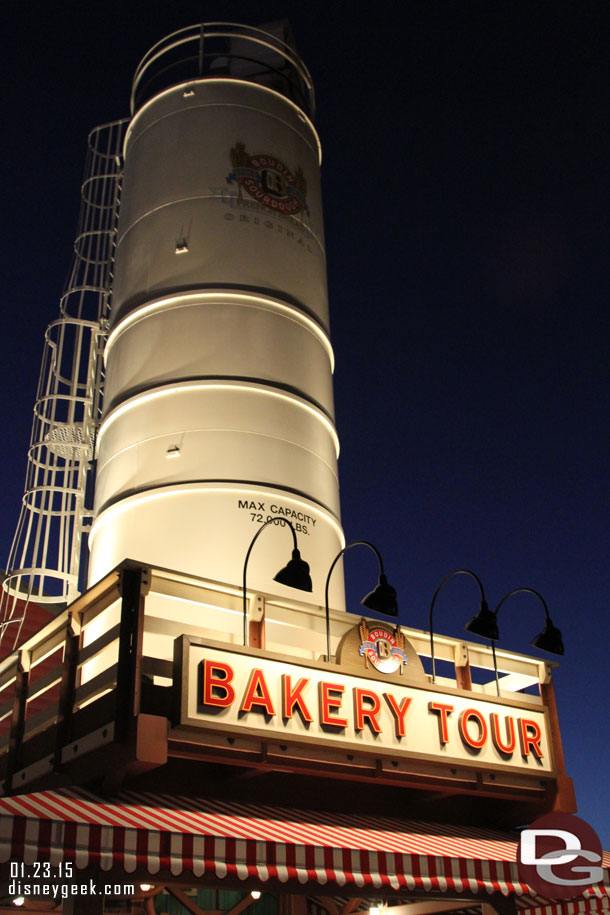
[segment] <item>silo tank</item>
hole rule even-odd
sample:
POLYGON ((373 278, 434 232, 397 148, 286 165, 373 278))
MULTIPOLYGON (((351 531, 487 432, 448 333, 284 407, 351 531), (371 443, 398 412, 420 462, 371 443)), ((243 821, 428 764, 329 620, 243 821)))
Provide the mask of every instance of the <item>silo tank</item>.
MULTIPOLYGON (((126 557, 235 585, 240 583, 245 553, 260 524, 271 517, 287 517, 295 525, 302 555, 310 563, 314 590, 302 598, 323 604, 326 571, 344 542, 340 524, 337 467, 338 443, 334 425, 332 385, 333 355, 330 343, 320 182, 320 145, 304 99, 294 87, 308 75, 293 50, 262 32, 244 27, 239 35, 224 40, 226 54, 218 56, 213 34, 205 47, 216 48, 197 75, 163 67, 167 46, 175 59, 182 46, 170 37, 137 73, 136 110, 126 136, 106 368, 104 414, 98 438, 95 520, 90 538, 90 578, 92 583, 126 557), (277 84, 278 61, 292 74, 292 82, 277 84), (151 77, 159 72, 178 75, 159 87, 151 77), (244 63, 257 53, 263 60, 250 73, 244 63), (242 51, 250 41, 255 51, 242 51)), ((291 593, 271 580, 291 546, 287 531, 268 531, 258 541, 249 566, 249 586, 291 593)), ((337 575, 330 594, 333 608, 344 608, 342 583, 337 575)), ((184 29, 184 47, 198 33, 184 29)))

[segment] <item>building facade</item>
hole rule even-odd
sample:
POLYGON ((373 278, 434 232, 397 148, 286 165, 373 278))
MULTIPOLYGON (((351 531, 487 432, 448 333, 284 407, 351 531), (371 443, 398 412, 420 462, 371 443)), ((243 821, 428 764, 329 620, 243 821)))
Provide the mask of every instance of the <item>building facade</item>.
MULTIPOLYGON (((43 440, 63 462, 85 461, 76 440, 96 446, 88 476, 95 479, 95 504, 84 494, 75 516, 89 545, 88 586, 63 611, 1 662, 3 861, 49 859, 58 875, 66 862, 97 877, 129 875, 153 888, 138 892, 143 912, 162 911, 158 887, 168 887, 176 900, 190 885, 201 895, 180 902, 190 911, 245 910, 260 886, 269 912, 349 914, 383 900, 430 913, 478 906, 540 908, 516 872, 514 827, 551 811, 574 812, 572 784, 565 771, 550 664, 531 658, 417 631, 375 618, 346 615, 340 560, 346 546, 340 520, 320 177, 320 146, 313 122, 313 85, 283 25, 270 31, 216 24, 182 30, 154 46, 135 72, 130 123, 107 130, 112 234, 105 256, 106 292, 94 339, 91 404, 104 403, 83 413, 83 434, 63 430, 63 457, 57 432, 46 429, 43 440), (452 668, 444 678, 426 672, 432 652, 452 668), (212 903, 205 892, 238 892, 231 904, 212 903)), ((104 912, 103 897, 67 899, 64 911, 104 912)), ((373 594, 391 599, 380 558, 380 581, 373 594)))

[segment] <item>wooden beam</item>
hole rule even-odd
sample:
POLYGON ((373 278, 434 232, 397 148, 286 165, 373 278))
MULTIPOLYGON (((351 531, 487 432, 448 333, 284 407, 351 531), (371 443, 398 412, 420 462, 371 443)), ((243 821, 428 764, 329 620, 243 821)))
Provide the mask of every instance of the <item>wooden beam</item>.
POLYGON ((347 902, 342 911, 342 915, 349 915, 362 903, 362 898, 352 898, 347 902))
POLYGON ((390 906, 385 911, 386 915, 437 915, 437 913, 442 913, 460 910, 477 905, 477 903, 467 899, 457 899, 450 901, 445 901, 439 899, 425 902, 415 902, 411 904, 390 906))
POLYGON ((224 914, 227 915, 238 915, 246 909, 255 901, 249 893, 244 897, 244 898, 224 914))
POLYGON ((121 571, 120 584, 121 600, 120 632, 116 687, 116 716, 115 733, 118 741, 125 743, 130 735, 133 723, 140 711, 142 647, 145 593, 146 589, 143 580, 145 573, 144 568, 127 564, 121 571))
POLYGON ((516 899, 514 893, 507 897, 497 892, 487 897, 485 901, 481 903, 481 915, 513 915, 517 912, 516 899))
POLYGON ((192 915, 208 915, 179 889, 170 885, 166 885, 166 891, 170 894, 192 915))
POLYGON ((335 901, 332 897, 314 896, 310 898, 312 898, 315 902, 321 906, 331 915, 340 915, 339 909, 335 901))
POLYGON ((249 620, 249 645, 252 647, 261 648, 265 648, 265 627, 264 620, 249 620))
POLYGON ((556 783, 557 791, 553 807, 554 811, 564 813, 573 813, 577 812, 577 806, 572 778, 567 776, 560 731, 559 720, 553 683, 540 684, 540 690, 542 701, 548 711, 550 727, 550 734, 556 773, 556 783))
POLYGON ((0 915, 15 915, 20 912, 25 913, 56 912, 60 912, 61 910, 56 903, 49 902, 45 908, 44 908, 39 905, 35 908, 28 907, 27 901, 23 907, 16 907, 11 904, 10 907, 0 906, 0 915))
POLYGON ((5 791, 11 791, 13 774, 21 767, 23 741, 28 693, 30 661, 30 653, 24 650, 20 650, 18 655, 19 659, 15 679, 15 686, 12 712, 9 735, 9 744, 7 762, 7 777, 5 785, 5 791))
POLYGON ((0 915, 15 915, 20 912, 24 913, 43 912, 59 912, 60 910, 53 904, 49 903, 49 907, 43 908, 38 907, 34 909, 27 906, 27 902, 23 907, 16 907, 12 904, 10 907, 0 906, 0 915))
POLYGON ((465 690, 472 690, 472 680, 470 666, 471 665, 467 664, 463 666, 455 666, 457 688, 465 690))
POLYGON ((279 905, 279 915, 306 915, 307 911, 307 895, 281 894, 278 899, 279 905))
POLYGON ((73 620, 72 613, 69 613, 66 628, 64 657, 58 705, 58 714, 54 760, 54 770, 62 771, 61 759, 63 747, 71 741, 72 737, 71 730, 75 696, 79 649, 81 640, 80 632, 81 628, 77 621, 73 620))
POLYGON ((103 915, 104 907, 104 896, 100 895, 84 896, 71 896, 64 900, 62 906, 62 911, 63 915, 103 915))

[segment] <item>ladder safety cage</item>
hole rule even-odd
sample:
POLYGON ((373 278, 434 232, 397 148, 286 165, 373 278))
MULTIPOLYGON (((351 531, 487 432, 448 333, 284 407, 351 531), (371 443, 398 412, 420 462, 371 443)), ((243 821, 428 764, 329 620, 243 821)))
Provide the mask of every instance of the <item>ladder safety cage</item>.
POLYGON ((87 493, 101 412, 103 388, 103 352, 107 332, 119 201, 123 143, 128 120, 124 119, 94 128, 88 139, 88 150, 72 264, 60 301, 59 316, 46 329, 27 463, 25 490, 0 596, 0 644, 5 637, 13 647, 18 643, 29 602, 63 606, 80 594, 79 571, 86 533, 92 517, 92 502, 87 493))

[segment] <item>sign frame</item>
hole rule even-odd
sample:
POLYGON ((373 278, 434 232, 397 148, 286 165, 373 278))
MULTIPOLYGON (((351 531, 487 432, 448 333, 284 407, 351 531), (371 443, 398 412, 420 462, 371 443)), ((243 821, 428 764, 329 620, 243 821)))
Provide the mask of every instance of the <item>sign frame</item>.
POLYGON ((323 760, 320 753, 321 741, 319 736, 289 733, 284 736, 277 730, 258 726, 232 727, 226 721, 216 722, 189 716, 188 701, 189 677, 197 676, 190 671, 194 649, 207 649, 226 654, 228 659, 234 655, 251 659, 254 666, 264 661, 279 662, 288 672, 291 666, 349 679, 362 679, 370 682, 372 688, 382 685, 402 687, 437 695, 441 699, 469 699, 478 705, 482 703, 528 712, 536 712, 543 717, 549 766, 542 770, 504 763, 495 767, 487 760, 420 752, 381 745, 361 744, 331 735, 324 736, 322 746, 329 754, 328 771, 333 770, 337 751, 351 758, 378 760, 395 766, 394 759, 412 765, 417 769, 426 764, 443 779, 442 770, 451 781, 461 772, 475 777, 476 781, 491 779, 498 773, 498 788, 502 783, 502 776, 518 776, 527 794, 531 794, 532 787, 539 789, 558 778, 551 718, 547 706, 521 695, 518 699, 492 696, 458 688, 452 689, 429 682, 422 684, 420 677, 410 681, 408 676, 384 674, 370 668, 357 671, 352 663, 342 665, 309 659, 291 658, 268 650, 205 639, 184 634, 175 640, 174 663, 174 709, 171 735, 177 737, 182 733, 195 743, 211 743, 216 746, 222 737, 233 741, 223 749, 228 754, 246 749, 244 742, 260 741, 267 746, 279 745, 285 753, 289 746, 300 748, 302 758, 307 758, 307 749, 319 751, 311 755, 323 769, 323 760))

